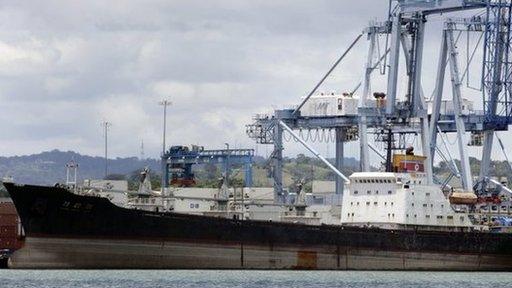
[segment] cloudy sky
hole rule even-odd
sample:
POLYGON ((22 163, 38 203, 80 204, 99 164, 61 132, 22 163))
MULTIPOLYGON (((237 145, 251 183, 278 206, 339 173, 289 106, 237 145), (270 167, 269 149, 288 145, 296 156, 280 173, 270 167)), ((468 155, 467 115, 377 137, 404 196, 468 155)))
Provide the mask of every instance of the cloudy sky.
MULTIPOLYGON (((295 104, 312 88, 334 61, 371 20, 385 20, 387 0, 294 0, 128 1, 49 1, 0 1, 0 156, 36 153, 51 149, 72 150, 89 155, 101 155, 103 150, 102 121, 106 120, 112 123, 109 136, 111 157, 136 156, 140 155, 140 145, 143 140, 146 156, 157 157, 161 151, 162 111, 157 101, 166 98, 174 102, 168 113, 168 142, 175 144, 199 144, 212 148, 222 147, 228 141, 232 146, 254 148, 254 144, 245 134, 245 125, 251 122, 251 115, 295 104)), ((362 41, 322 89, 349 91, 361 80, 367 47, 366 41, 362 41)), ((439 22, 432 18, 433 28, 426 28, 433 40, 426 43, 426 55, 432 60, 425 63, 425 87, 433 83, 438 48, 439 22)), ((318 146, 324 154, 333 153, 331 143, 318 146)), ((298 145, 290 145, 287 153, 304 152, 298 145)), ((348 146, 348 154, 357 153, 356 143, 348 146)), ((265 155, 272 147, 259 146, 259 153, 265 155)), ((384 82, 378 79, 374 87, 384 82)))

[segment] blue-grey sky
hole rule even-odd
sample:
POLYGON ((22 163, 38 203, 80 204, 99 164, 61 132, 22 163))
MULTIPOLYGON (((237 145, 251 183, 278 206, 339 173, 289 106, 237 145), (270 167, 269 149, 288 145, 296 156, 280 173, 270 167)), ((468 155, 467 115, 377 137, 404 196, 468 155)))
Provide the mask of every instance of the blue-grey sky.
MULTIPOLYGON (((245 134, 245 124, 250 123, 253 114, 296 104, 315 84, 336 58, 371 20, 385 20, 388 0, 271 0, 105 1, 48 1, 0 1, 0 139, 1 155, 29 154, 56 148, 100 156, 104 147, 100 122, 107 120, 112 123, 109 139, 111 156, 138 156, 143 139, 146 156, 157 157, 161 149, 162 113, 158 101, 167 98, 175 104, 169 108, 168 126, 168 141, 172 144, 197 144, 216 149, 228 141, 232 146, 254 148, 254 144, 245 134)), ((361 80, 367 47, 366 41, 362 41, 322 88, 341 92, 350 90, 361 80)), ((426 42, 425 93, 431 93, 437 57, 440 21, 434 17, 432 27, 426 29, 432 40, 426 42)), ((332 154, 332 144, 317 145, 323 154, 332 154)), ((348 156, 356 156, 358 144, 349 144, 348 156)), ((304 150, 294 144, 287 150, 291 155, 304 150)), ((265 154, 272 148, 259 146, 259 154, 265 154)), ((375 90, 385 82, 381 79, 376 81, 375 90)))

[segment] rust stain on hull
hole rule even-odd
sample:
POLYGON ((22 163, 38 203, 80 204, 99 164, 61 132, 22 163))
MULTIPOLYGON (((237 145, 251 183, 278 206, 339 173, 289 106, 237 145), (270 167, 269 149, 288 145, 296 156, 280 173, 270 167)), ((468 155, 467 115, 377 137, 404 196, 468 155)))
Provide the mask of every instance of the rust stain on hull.
POLYGON ((297 254, 297 264, 295 268, 298 269, 317 269, 317 263, 318 259, 317 257, 317 253, 313 251, 298 251, 297 254))

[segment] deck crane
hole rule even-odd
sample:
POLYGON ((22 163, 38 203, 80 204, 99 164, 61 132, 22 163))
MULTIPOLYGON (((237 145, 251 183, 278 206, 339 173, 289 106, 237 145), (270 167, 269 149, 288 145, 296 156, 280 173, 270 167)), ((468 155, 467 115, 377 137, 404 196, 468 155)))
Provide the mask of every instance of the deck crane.
MULTIPOLYGON (((373 23, 363 31, 370 43, 363 82, 358 85, 363 87, 356 113, 340 115, 305 115, 302 111, 322 84, 362 37, 360 34, 295 109, 275 110, 272 115, 256 115, 252 124, 247 125, 247 134, 261 144, 272 144, 274 149, 271 155, 272 171, 276 200, 283 196, 282 169, 283 134, 286 129, 308 131, 322 129, 335 130, 336 162, 332 169, 338 176, 343 165, 343 143, 358 139, 360 143, 361 171, 370 171, 368 134, 389 133, 388 141, 392 141, 394 135, 416 134, 421 136, 421 148, 427 157, 425 171, 430 183, 434 181, 432 167, 437 145, 437 133, 457 133, 459 156, 461 160, 460 175, 463 189, 469 191, 473 186, 466 144, 466 132, 484 134, 481 177, 487 177, 494 132, 507 130, 512 121, 510 73, 510 22, 511 0, 390 0, 389 18, 384 23, 373 23), (485 33, 482 84, 484 113, 464 113, 462 106, 461 81, 455 32, 463 30, 485 33), (422 70, 425 29, 429 16, 481 8, 487 14, 483 17, 460 20, 447 19, 442 33, 440 54, 431 112, 429 114, 422 84, 422 70), (387 75, 387 86, 385 106, 368 105, 373 70, 383 61, 387 75), (445 73, 448 66, 451 78, 453 111, 449 112, 441 110, 445 73), (405 59, 407 86, 405 96, 401 97, 398 90, 399 68, 401 59, 405 59), (375 58, 377 38, 380 34, 389 38, 384 53, 375 58)), ((336 182, 336 194, 342 194, 345 177, 339 176, 336 182)))

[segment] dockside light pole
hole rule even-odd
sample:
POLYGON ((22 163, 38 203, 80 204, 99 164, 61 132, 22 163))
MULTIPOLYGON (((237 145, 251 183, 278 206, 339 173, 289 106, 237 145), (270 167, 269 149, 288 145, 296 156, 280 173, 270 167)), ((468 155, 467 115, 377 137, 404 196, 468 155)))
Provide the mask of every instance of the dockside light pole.
POLYGON ((168 99, 165 99, 161 101, 160 100, 159 105, 163 106, 163 129, 162 150, 162 170, 161 187, 163 193, 165 191, 164 190, 167 186, 168 183, 166 183, 167 175, 166 162, 164 158, 165 157, 166 147, 166 124, 167 106, 171 106, 173 102, 166 100, 168 99))
POLYGON ((229 143, 225 143, 227 155, 225 162, 226 160, 225 167, 225 178, 226 187, 229 188, 229 179, 230 165, 229 160, 230 162, 229 156, 230 158, 230 147, 229 143))
POLYGON ((105 167, 105 179, 107 178, 108 174, 108 131, 109 127, 113 124, 107 121, 103 121, 102 124, 102 125, 104 129, 104 149, 105 167))

